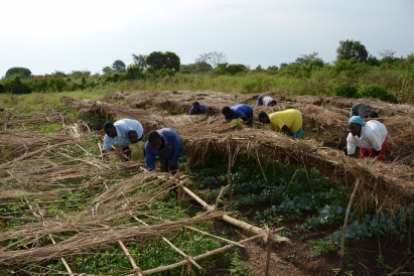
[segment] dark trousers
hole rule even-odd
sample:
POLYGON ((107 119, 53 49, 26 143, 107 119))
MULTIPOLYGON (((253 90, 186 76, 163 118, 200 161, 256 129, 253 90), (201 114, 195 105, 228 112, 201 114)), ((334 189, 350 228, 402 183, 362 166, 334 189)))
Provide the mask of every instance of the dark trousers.
POLYGON ((244 123, 248 126, 251 127, 253 122, 253 112, 252 112, 248 114, 246 114, 246 117, 248 118, 244 119, 244 123))
POLYGON ((158 160, 160 165, 160 172, 168 172, 168 170, 169 164, 168 159, 163 158, 162 156, 158 156, 158 160))

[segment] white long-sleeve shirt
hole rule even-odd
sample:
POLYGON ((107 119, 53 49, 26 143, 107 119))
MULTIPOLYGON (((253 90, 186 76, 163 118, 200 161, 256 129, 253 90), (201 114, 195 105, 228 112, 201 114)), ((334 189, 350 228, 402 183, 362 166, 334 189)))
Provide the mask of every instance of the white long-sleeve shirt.
POLYGON ((126 146, 130 144, 132 144, 131 143, 128 136, 128 132, 131 130, 135 130, 137 133, 138 139, 142 137, 143 133, 143 127, 138 121, 130 119, 123 119, 114 123, 117 132, 117 136, 114 138, 112 138, 107 135, 105 135, 104 139, 104 143, 103 150, 105 151, 112 147, 112 143, 113 144, 121 146, 126 146))
POLYGON ((361 137, 353 136, 350 132, 347 138, 347 146, 348 154, 354 154, 357 146, 361 148, 370 149, 375 149, 376 151, 380 151, 388 133, 386 127, 381 123, 375 120, 371 120, 366 123, 366 126, 362 126, 361 133, 361 137))

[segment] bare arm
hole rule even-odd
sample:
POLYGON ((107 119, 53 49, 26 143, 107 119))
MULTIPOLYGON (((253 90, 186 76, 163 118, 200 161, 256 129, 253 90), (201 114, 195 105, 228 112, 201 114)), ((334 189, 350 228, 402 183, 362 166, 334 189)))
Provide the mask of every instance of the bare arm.
POLYGON ((290 130, 285 124, 282 128, 282 130, 286 133, 291 137, 293 137, 293 135, 290 130))

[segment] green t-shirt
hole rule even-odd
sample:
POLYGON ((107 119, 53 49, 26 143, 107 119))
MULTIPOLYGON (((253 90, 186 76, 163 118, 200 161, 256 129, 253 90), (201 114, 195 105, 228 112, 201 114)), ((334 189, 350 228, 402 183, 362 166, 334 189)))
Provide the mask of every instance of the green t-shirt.
POLYGON ((142 141, 137 142, 139 143, 131 143, 129 146, 129 147, 131 151, 131 160, 136 161, 144 160, 144 149, 145 143, 142 141))

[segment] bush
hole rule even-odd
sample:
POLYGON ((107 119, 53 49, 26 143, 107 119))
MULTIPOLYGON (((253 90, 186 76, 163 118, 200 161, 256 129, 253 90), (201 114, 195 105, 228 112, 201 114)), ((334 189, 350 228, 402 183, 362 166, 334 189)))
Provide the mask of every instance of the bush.
POLYGON ((311 74, 312 68, 310 65, 304 65, 292 64, 281 70, 279 70, 279 74, 281 75, 285 75, 290 76, 301 79, 302 78, 309 78, 311 74))
POLYGON ((32 90, 30 86, 28 85, 27 81, 23 82, 22 83, 21 76, 19 75, 17 75, 13 78, 7 79, 3 81, 2 80, 2 84, 5 88, 5 91, 14 94, 28 94, 32 92, 32 90))
POLYGON ((63 91, 63 89, 67 86, 67 82, 62 78, 52 78, 49 80, 49 84, 50 88, 51 88, 59 92, 63 91))
POLYGON ((335 63, 334 70, 335 74, 338 75, 341 73, 344 73, 351 76, 358 74, 363 73, 367 71, 367 65, 363 63, 356 63, 354 58, 352 58, 348 60, 339 60, 335 63))
POLYGON ((240 64, 235 64, 221 63, 222 64, 218 64, 217 68, 213 71, 214 74, 219 75, 235 75, 239 73, 244 73, 248 71, 246 67, 244 65, 240 64))
POLYGON ((358 96, 358 91, 356 87, 349 84, 340 84, 333 88, 333 89, 330 94, 333 95, 340 96, 348 98, 357 98, 358 96))
POLYGON ((155 73, 155 76, 158 77, 163 77, 161 78, 168 77, 172 77, 176 74, 175 73, 172 69, 164 68, 159 70, 158 69, 155 73))
POLYGON ((362 87, 359 89, 358 94, 359 97, 363 97, 378 98, 384 101, 390 102, 393 103, 398 103, 398 101, 396 97, 392 94, 387 92, 387 90, 381 86, 376 84, 371 84, 362 87))

